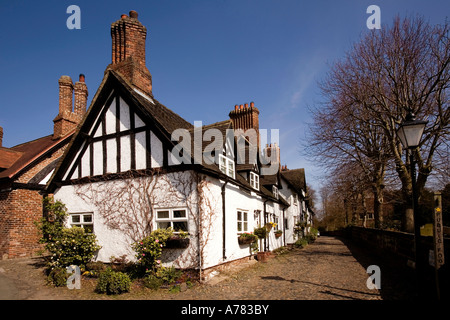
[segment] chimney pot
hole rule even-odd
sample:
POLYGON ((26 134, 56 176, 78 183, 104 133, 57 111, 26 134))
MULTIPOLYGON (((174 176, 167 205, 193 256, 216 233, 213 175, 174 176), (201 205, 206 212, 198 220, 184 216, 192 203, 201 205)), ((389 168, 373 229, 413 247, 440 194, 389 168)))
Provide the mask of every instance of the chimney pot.
POLYGON ((250 107, 253 108, 254 106, 254 102, 250 102, 250 107))
POLYGON ((81 82, 85 82, 85 75, 84 74, 80 74, 79 77, 79 81, 81 82))
POLYGON ((121 17, 121 19, 124 19, 128 17, 126 14, 122 14, 121 17))
POLYGON ((240 105, 240 109, 243 109, 243 105, 240 105))
POLYGON ((235 109, 236 111, 240 108, 239 107, 238 105, 235 105, 235 109))
POLYGON ((248 108, 248 103, 245 103, 245 108, 248 108))
POLYGON ((137 19, 138 17, 138 13, 136 11, 132 10, 129 12, 129 16, 132 18, 133 18, 137 19))

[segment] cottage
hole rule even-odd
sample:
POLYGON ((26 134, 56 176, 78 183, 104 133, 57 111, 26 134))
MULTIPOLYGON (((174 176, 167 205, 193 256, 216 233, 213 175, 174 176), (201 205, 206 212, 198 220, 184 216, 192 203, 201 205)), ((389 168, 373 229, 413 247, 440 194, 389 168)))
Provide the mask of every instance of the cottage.
POLYGON ((273 226, 267 238, 258 242, 259 251, 268 251, 295 242, 294 228, 296 223, 310 218, 311 214, 306 201, 306 183, 303 169, 291 170, 280 166, 280 149, 277 143, 268 144, 263 148, 260 144, 259 111, 254 103, 238 105, 229 113, 229 119, 209 125, 191 124, 155 99, 152 90, 152 78, 145 62, 146 28, 141 24, 134 10, 111 25, 112 49, 112 62, 106 69, 103 80, 51 179, 47 191, 66 204, 69 214, 68 226, 81 226, 96 235, 101 248, 96 260, 108 262, 111 256, 124 256, 134 260, 131 244, 157 229, 172 227, 179 234, 190 233, 183 243, 173 244, 164 250, 163 262, 181 268, 208 270, 232 262, 248 259, 252 254, 251 245, 238 242, 239 235, 269 223, 273 226), (282 230, 282 236, 275 236, 275 230, 282 230))

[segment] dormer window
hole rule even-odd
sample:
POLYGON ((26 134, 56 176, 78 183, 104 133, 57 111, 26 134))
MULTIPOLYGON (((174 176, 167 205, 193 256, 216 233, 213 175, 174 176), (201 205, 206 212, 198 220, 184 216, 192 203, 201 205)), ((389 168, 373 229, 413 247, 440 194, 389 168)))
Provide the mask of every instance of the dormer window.
POLYGON ((235 176, 234 162, 233 160, 228 158, 223 155, 219 155, 219 170, 228 176, 234 178, 235 176))
POLYGON ((279 200, 278 188, 276 186, 272 186, 272 192, 277 200, 278 198, 279 200))
POLYGON ((255 189, 259 190, 259 175, 253 172, 250 172, 250 185, 255 189))

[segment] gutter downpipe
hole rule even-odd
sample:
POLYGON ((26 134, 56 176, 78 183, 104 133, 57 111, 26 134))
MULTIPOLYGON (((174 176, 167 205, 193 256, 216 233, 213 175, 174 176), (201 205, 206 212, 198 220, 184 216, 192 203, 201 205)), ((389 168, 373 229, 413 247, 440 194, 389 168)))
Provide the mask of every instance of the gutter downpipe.
POLYGON ((285 234, 286 230, 285 223, 285 209, 287 208, 283 208, 282 218, 283 220, 283 246, 286 246, 285 234))
MULTIPOLYGON (((269 200, 268 198, 267 200, 265 200, 263 204, 264 208, 264 228, 267 222, 267 219, 266 204, 269 200)), ((264 251, 267 251, 268 247, 267 241, 268 237, 268 236, 264 238, 264 251)))
POLYGON ((226 216, 225 218, 226 213, 225 194, 226 186, 229 180, 227 179, 225 179, 225 183, 223 184, 221 188, 222 202, 222 211, 223 215, 222 220, 223 227, 222 234, 223 242, 223 246, 222 250, 223 260, 225 260, 227 259, 226 254, 226 224, 225 226, 226 220, 226 216))

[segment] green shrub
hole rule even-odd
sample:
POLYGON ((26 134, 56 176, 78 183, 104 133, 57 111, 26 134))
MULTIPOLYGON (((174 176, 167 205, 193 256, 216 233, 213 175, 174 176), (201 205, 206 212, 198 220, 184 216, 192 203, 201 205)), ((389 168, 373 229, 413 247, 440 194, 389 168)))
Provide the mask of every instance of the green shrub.
POLYGON ((66 286, 67 284, 68 275, 67 271, 65 267, 56 267, 51 270, 47 278, 48 282, 52 283, 54 286, 59 287, 66 286))
POLYGON ((168 284, 169 285, 175 283, 181 276, 183 271, 177 270, 173 266, 171 267, 160 267, 156 272, 156 277, 160 278, 163 282, 164 284, 168 284))
POLYGON ((160 266, 161 261, 159 260, 162 253, 162 249, 165 245, 167 240, 173 235, 173 230, 170 228, 166 229, 158 229, 154 231, 148 236, 132 245, 133 250, 136 252, 137 265, 141 268, 142 271, 147 273, 155 271, 158 266, 160 266))
POLYGON ((121 272, 116 272, 109 268, 107 270, 101 273, 98 279, 96 290, 99 293, 105 293, 109 295, 112 294, 120 294, 125 292, 129 292, 131 285, 131 280, 128 275, 121 272))
POLYGON ((303 248, 307 246, 308 244, 308 240, 304 238, 300 238, 302 239, 298 239, 294 244, 295 247, 299 248, 303 248))
POLYGON ((81 267, 91 261, 96 251, 102 248, 96 244, 96 236, 90 233, 86 233, 84 229, 79 227, 68 228, 64 227, 65 220, 67 216, 65 205, 58 201, 54 201, 53 198, 46 197, 44 200, 44 217, 36 224, 42 236, 39 242, 45 244, 45 248, 50 254, 50 260, 47 268, 52 269, 56 267, 65 267, 71 265, 77 265, 81 267))
POLYGON ((60 237, 46 245, 47 250, 51 253, 51 258, 50 266, 55 267, 74 265, 79 265, 77 266, 85 265, 92 260, 96 251, 101 248, 96 243, 96 236, 90 233, 86 233, 84 229, 79 227, 73 227, 71 228, 64 228, 61 233, 60 237))
POLYGON ((159 278, 156 275, 150 274, 146 276, 143 281, 144 286, 153 290, 158 290, 163 284, 163 280, 159 278))

